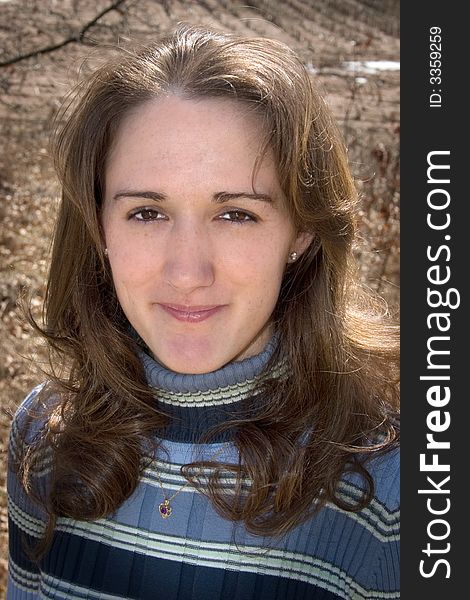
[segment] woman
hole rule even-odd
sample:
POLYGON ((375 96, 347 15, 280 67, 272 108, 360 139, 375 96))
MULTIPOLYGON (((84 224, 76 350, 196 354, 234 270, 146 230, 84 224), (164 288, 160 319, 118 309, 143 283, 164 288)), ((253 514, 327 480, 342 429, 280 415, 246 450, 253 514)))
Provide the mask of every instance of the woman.
POLYGON ((147 599, 398 598, 398 489, 396 351, 395 334, 354 282, 351 252, 356 194, 343 147, 330 113, 297 57, 284 44, 264 39, 247 39, 199 28, 184 26, 150 46, 122 53, 95 72, 82 86, 76 101, 64 106, 55 141, 55 158, 63 192, 55 235, 42 332, 49 342, 54 371, 47 383, 31 392, 14 417, 10 445, 10 574, 8 598, 132 598, 147 599))

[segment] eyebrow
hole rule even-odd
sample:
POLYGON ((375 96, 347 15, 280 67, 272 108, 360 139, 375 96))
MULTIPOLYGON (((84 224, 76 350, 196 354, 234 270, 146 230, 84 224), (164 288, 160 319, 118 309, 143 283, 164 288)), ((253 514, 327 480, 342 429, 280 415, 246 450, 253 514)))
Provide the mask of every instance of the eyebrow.
MULTIPOLYGON (((222 204, 224 203, 243 198, 265 202, 274 204, 273 198, 267 194, 243 192, 216 192, 212 198, 213 202, 222 204)), ((112 199, 117 200, 124 198, 143 198, 157 202, 161 202, 168 199, 167 195, 163 193, 153 191, 141 190, 124 190, 116 193, 112 199)))
POLYGON ((267 194, 240 192, 228 193, 230 192, 218 192, 213 195, 213 201, 217 203, 223 203, 228 202, 242 198, 244 198, 266 202, 273 204, 273 198, 267 194))
POLYGON ((151 191, 126 190, 124 191, 120 191, 115 194, 113 198, 114 200, 118 200, 124 198, 142 198, 152 200, 156 202, 160 202, 166 200, 167 198, 165 194, 151 191))

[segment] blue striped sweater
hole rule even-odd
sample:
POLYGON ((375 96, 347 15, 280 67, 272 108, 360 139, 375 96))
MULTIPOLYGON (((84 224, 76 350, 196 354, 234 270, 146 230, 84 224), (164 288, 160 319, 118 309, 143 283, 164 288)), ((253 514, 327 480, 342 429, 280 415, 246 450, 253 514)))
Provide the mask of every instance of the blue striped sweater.
MULTIPOLYGON (((38 565, 30 561, 23 545, 39 540, 44 529, 45 516, 41 508, 28 497, 11 468, 8 473, 8 500, 10 547, 7 600, 66 599, 218 600, 351 599, 391 600, 399 598, 399 456, 395 450, 373 460, 368 466, 375 483, 375 496, 369 506, 358 513, 346 512, 331 504, 279 540, 249 534, 242 525, 225 520, 216 513, 209 500, 185 482, 179 466, 201 457, 236 463, 236 449, 228 439, 221 438, 206 446, 195 442, 207 429, 227 417, 227 411, 249 396, 257 378, 271 356, 272 346, 268 345, 264 352, 255 357, 230 364, 213 373, 201 375, 183 375, 170 372, 143 353, 142 357, 149 382, 155 388, 157 400, 174 418, 165 430, 162 450, 145 470, 138 486, 130 498, 113 514, 92 522, 58 518, 52 545, 38 565), (167 498, 178 492, 171 502, 172 515, 163 519, 158 509, 164 498, 163 489, 167 498)), ((19 431, 28 411, 35 403, 37 387, 20 406, 12 423, 9 452, 11 465, 18 453, 19 431)), ((360 479, 349 475, 341 484, 341 496, 351 500, 361 495, 360 479)), ((42 469, 36 474, 39 486, 46 486, 49 466, 46 458, 42 469)))

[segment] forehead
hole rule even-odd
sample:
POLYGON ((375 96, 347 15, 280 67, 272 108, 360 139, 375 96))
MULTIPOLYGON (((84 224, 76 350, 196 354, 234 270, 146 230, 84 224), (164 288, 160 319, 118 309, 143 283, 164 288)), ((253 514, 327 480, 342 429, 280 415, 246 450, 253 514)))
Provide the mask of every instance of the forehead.
POLYGON ((260 147, 263 137, 263 119, 253 108, 235 100, 211 98, 187 99, 175 95, 171 95, 152 100, 138 106, 125 115, 115 135, 114 148, 123 142, 128 145, 133 138, 141 142, 156 142, 160 140, 177 145, 181 142, 190 139, 194 142, 223 142, 228 146, 235 145, 239 142, 260 147))
MULTIPOLYGON (((265 140, 263 120, 255 110, 243 103, 228 99, 186 99, 176 96, 169 96, 147 102, 128 114, 118 128, 107 163, 107 180, 127 176, 131 173, 135 175, 152 172, 156 177, 173 177, 218 176, 225 177, 245 175, 251 179, 256 162, 264 148, 265 140)), ((277 179, 277 172, 272 153, 269 148, 264 157, 259 174, 261 178, 277 179)))

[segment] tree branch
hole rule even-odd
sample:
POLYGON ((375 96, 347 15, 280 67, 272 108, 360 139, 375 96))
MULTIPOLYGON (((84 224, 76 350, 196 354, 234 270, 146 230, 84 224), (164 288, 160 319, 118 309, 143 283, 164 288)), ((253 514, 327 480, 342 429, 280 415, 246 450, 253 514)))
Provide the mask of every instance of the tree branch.
POLYGON ((22 54, 2 62, 0 62, 0 67, 8 66, 29 58, 52 52, 65 46, 71 43, 81 43, 87 31, 103 17, 104 15, 113 10, 117 10, 121 4, 122 4, 127 0, 116 0, 107 8, 102 11, 93 19, 84 26, 83 26, 81 30, 71 37, 66 39, 59 43, 35 50, 28 53, 22 54))

